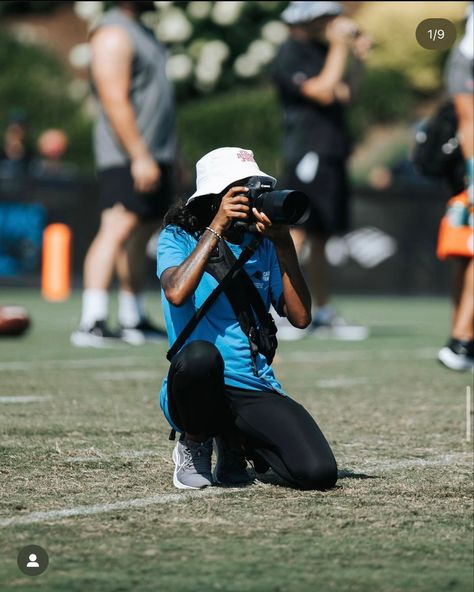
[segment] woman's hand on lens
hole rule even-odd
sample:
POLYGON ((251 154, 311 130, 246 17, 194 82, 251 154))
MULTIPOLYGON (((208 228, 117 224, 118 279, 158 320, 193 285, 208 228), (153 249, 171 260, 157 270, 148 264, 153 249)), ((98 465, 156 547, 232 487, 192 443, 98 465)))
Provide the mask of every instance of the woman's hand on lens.
POLYGON ((263 234, 268 238, 275 242, 287 239, 290 235, 288 226, 279 224, 273 224, 267 216, 263 212, 259 212, 256 208, 252 208, 252 212, 256 220, 256 229, 259 233, 263 234))
POLYGON ((229 227, 233 220, 240 220, 244 221, 248 218, 249 210, 249 198, 242 194, 247 192, 249 188, 242 186, 237 186, 231 188, 223 197, 218 211, 211 224, 212 228, 221 233, 229 227))

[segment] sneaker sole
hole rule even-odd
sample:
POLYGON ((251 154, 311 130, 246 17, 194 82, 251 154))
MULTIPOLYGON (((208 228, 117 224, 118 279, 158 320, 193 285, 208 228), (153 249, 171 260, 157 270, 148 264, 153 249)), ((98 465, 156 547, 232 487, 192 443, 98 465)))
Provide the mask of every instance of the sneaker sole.
POLYGON ((316 338, 327 339, 333 339, 343 341, 361 341, 366 340, 369 336, 369 328, 362 326, 342 326, 326 327, 322 326, 316 328, 311 331, 311 335, 316 338))
POLYGON ((109 347, 121 347, 121 340, 117 338, 106 338, 93 335, 81 332, 76 332, 70 335, 70 343, 77 347, 108 348, 109 347))
POLYGON ((175 448, 172 455, 172 459, 175 465, 175 468, 173 474, 173 484, 176 488, 181 489, 186 489, 199 490, 204 489, 209 486, 199 487, 195 487, 187 485, 184 484, 180 482, 177 476, 178 466, 178 460, 176 455, 177 453, 176 448, 175 448))
POLYGON ((168 339, 164 336, 156 336, 154 337, 148 336, 142 332, 132 329, 122 329, 121 339, 125 342, 131 345, 142 345, 146 343, 162 343, 168 339))
POLYGON ((474 362, 467 360, 464 356, 460 356, 454 353, 451 349, 447 347, 443 347, 438 354, 438 361, 446 367, 454 371, 463 371, 474 370, 474 362))

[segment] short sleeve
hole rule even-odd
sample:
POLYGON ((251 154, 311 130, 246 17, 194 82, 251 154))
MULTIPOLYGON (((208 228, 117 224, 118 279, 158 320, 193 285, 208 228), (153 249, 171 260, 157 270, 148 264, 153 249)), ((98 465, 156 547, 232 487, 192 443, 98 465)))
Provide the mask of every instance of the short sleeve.
POLYGON ((157 275, 159 279, 166 269, 179 266, 188 256, 190 252, 189 235, 183 230, 175 226, 166 226, 160 234, 157 251, 157 275))
POLYGON ((285 316, 283 310, 283 288, 281 270, 276 251, 271 241, 268 241, 269 247, 268 253, 269 255, 270 283, 270 299, 273 306, 280 316, 285 316))
POLYGON ((300 86, 308 77, 304 71, 304 67, 297 53, 293 52, 290 46, 284 44, 281 48, 273 64, 272 74, 275 82, 283 95, 294 98, 301 98, 301 93, 300 86))

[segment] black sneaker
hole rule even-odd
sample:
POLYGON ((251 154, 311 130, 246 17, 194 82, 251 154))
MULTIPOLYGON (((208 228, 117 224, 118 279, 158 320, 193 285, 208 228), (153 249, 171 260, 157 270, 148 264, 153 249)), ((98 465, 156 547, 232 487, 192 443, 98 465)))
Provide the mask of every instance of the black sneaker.
POLYGON ((97 348, 115 346, 121 342, 121 337, 120 333, 110 330, 107 326, 106 321, 96 321, 94 325, 89 329, 80 328, 72 334, 70 338, 71 344, 77 347, 95 347, 97 348))
POLYGON ((232 442, 221 436, 214 437, 214 446, 217 456, 217 460, 214 472, 214 478, 216 482, 225 485, 238 485, 250 483, 252 479, 246 470, 247 464, 242 447, 236 442, 232 442))
POLYGON ((474 341, 463 341, 452 338, 438 353, 438 361, 451 370, 460 371, 474 371, 474 341))
POLYGON ((143 319, 139 324, 134 327, 121 327, 121 339, 127 343, 133 345, 141 345, 147 342, 155 343, 162 342, 167 339, 167 335, 166 331, 154 325, 147 319, 143 319))

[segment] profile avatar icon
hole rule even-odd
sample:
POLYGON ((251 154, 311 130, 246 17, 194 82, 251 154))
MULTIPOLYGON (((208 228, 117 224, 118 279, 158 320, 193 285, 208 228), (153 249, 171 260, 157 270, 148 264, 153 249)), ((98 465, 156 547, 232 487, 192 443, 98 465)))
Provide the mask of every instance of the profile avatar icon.
POLYGON ((33 553, 29 555, 29 562, 28 562, 26 567, 29 568, 36 568, 40 567, 38 562, 37 561, 37 555, 33 553))
POLYGON ((49 557, 47 551, 39 545, 27 545, 20 550, 17 557, 17 566, 24 575, 34 577, 39 576, 45 572, 49 564, 49 557))

